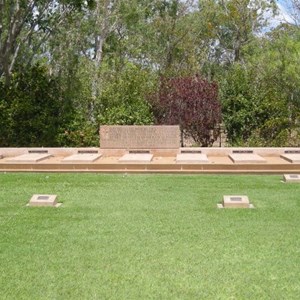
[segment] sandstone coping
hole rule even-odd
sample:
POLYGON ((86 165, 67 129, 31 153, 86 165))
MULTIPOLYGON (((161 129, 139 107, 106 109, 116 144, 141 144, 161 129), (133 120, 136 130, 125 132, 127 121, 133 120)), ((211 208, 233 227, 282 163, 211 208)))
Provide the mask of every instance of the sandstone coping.
MULTIPOLYGON (((199 149, 200 152, 209 156, 227 156, 236 150, 251 149, 255 154, 263 156, 274 157, 282 157, 282 160, 287 160, 283 158, 286 151, 299 151, 300 148, 294 147, 254 147, 250 148, 234 147, 187 147, 181 148, 179 147, 175 149, 150 149, 150 152, 155 155, 160 155, 165 156, 172 155, 176 155, 181 152, 182 149, 186 150, 191 149, 195 150, 199 149)), ((106 156, 120 156, 126 154, 126 149, 101 149, 98 147, 34 147, 34 149, 45 150, 47 150, 49 154, 61 156, 67 156, 75 154, 82 150, 90 150, 101 151, 102 154, 106 156)), ((12 157, 28 153, 29 150, 33 149, 29 147, 1 147, 0 150, 1 155, 5 158, 12 157)))

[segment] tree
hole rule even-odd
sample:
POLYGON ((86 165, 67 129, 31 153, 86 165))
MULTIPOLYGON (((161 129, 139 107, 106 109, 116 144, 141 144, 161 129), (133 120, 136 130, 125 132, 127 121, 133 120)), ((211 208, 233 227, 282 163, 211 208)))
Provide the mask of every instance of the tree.
POLYGON ((175 125, 179 124, 181 129, 182 135, 190 136, 200 145, 204 147, 211 146, 217 138, 219 133, 216 127, 221 122, 221 113, 220 104, 218 100, 218 88, 216 83, 212 83, 195 75, 194 77, 162 78, 158 96, 153 98, 152 103, 155 117, 158 124, 162 124, 175 125))
POLYGON ((99 101, 98 114, 97 119, 100 124, 136 125, 149 124, 153 123, 153 118, 150 106, 146 99, 147 95, 153 91, 155 82, 154 76, 148 71, 140 68, 130 63, 129 62, 117 76, 113 73, 106 86, 102 92, 99 101))
POLYGON ((41 47, 53 32, 54 29, 59 27, 70 12, 77 8, 79 8, 86 4, 91 5, 93 0, 83 1, 85 0, 66 0, 62 1, 42 0, 0 0, 0 78, 4 76, 6 84, 8 84, 18 59, 20 60, 22 55, 22 50, 27 51, 27 56, 22 56, 22 63, 25 64, 25 60, 29 66, 33 58, 38 54, 41 47), (33 38, 38 35, 37 39, 33 38))
POLYGON ((220 63, 230 63, 242 61, 243 57, 243 53, 242 53, 244 46, 250 43, 254 37, 254 35, 260 32, 267 24, 267 20, 264 15, 268 12, 271 14, 276 12, 276 7, 273 0, 201 0, 199 3, 200 10, 199 21, 203 23, 202 27, 208 41, 211 46, 210 56, 212 57, 220 63))
POLYGON ((36 146, 44 146, 46 147, 59 145, 58 136, 61 129, 66 127, 72 115, 72 109, 66 101, 58 80, 53 76, 49 76, 46 67, 37 65, 29 69, 13 75, 9 86, 0 86, 1 95, 0 104, 0 109, 3 109, 3 114, 6 118, 6 122, 1 130, 0 145, 7 147, 16 147, 25 146, 29 147, 36 146))
POLYGON ((300 91, 298 83, 300 79, 299 56, 299 32, 292 26, 288 26, 284 25, 279 27, 263 37, 258 37, 256 41, 245 53, 246 63, 236 63, 229 68, 220 81, 223 118, 227 130, 227 134, 230 144, 258 146, 299 146, 300 97, 300 91))

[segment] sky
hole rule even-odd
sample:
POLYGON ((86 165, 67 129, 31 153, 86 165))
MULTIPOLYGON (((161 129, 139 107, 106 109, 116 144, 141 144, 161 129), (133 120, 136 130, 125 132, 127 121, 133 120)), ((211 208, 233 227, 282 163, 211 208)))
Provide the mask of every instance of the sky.
POLYGON ((291 1, 289 0, 278 0, 277 3, 279 10, 279 15, 275 17, 275 23, 278 22, 277 26, 280 22, 295 23, 294 19, 292 18, 292 14, 291 1))

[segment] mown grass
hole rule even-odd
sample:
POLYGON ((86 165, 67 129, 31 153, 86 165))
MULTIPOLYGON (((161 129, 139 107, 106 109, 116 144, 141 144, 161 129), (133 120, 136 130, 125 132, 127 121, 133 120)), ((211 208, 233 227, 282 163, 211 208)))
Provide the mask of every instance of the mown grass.
POLYGON ((300 185, 280 183, 281 176, 202 175, 197 176, 153 175, 50 174, 8 174, 0 173, 0 299, 300 299, 300 185), (217 209, 216 205, 224 194, 247 194, 257 209, 247 210, 234 209, 228 210, 217 209), (24 206, 34 193, 57 194, 64 205, 59 208, 34 208, 24 206))

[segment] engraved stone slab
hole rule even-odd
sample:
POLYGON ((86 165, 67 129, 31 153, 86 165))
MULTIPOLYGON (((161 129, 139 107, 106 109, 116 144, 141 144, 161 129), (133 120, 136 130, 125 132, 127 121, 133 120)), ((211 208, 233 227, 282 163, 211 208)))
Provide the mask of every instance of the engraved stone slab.
POLYGON ((46 159, 52 156, 53 155, 47 154, 40 154, 33 153, 29 154, 25 154, 9 159, 9 161, 16 162, 26 163, 29 162, 38 162, 42 160, 46 159))
POLYGON ((103 149, 176 149, 180 147, 180 131, 179 126, 140 126, 136 125, 128 126, 110 126, 106 125, 100 127, 100 147, 103 149))
POLYGON ((263 157, 259 156, 260 155, 249 153, 251 154, 245 153, 242 154, 238 153, 231 153, 233 154, 229 154, 229 158, 235 163, 265 163, 266 161, 263 157))
POLYGON ((84 153, 82 154, 75 154, 64 158, 62 161, 68 163, 78 163, 83 162, 81 163, 89 162, 93 162, 102 156, 102 154, 96 154, 84 153))
POLYGON ((134 154, 128 153, 130 154, 126 154, 119 159, 119 162, 124 163, 130 162, 139 163, 148 163, 152 161, 153 155, 151 154, 144 154, 138 153, 134 154))
POLYGON ((183 153, 179 153, 181 154, 177 154, 176 158, 176 162, 179 163, 209 163, 209 161, 206 155, 207 154, 183 153))
POLYGON ((223 208, 252 208, 252 207, 247 196, 243 195, 224 195, 222 204, 223 208))
POLYGON ((300 163, 300 154, 296 153, 294 154, 284 154, 280 156, 282 158, 292 163, 300 163))
POLYGON ((299 183, 300 181, 300 174, 284 174, 283 177, 283 181, 286 182, 294 182, 299 183))
POLYGON ((31 198, 28 205, 31 206, 52 206, 56 207, 60 205, 60 203, 57 203, 57 195, 36 194, 35 194, 31 197, 31 198))

